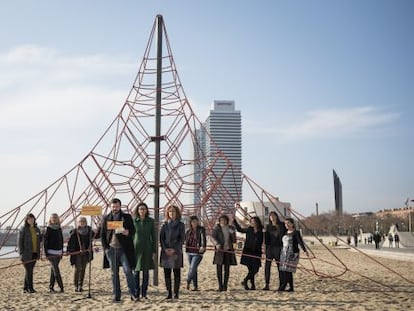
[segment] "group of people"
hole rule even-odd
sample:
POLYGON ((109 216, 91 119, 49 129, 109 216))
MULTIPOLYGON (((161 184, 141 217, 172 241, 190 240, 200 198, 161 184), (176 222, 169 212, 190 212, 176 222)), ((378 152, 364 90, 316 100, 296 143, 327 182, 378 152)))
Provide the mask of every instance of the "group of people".
MULTIPOLYGON (((259 217, 252 217, 250 220, 250 226, 246 228, 241 227, 234 217, 233 221, 234 227, 238 231, 246 234, 244 246, 240 263, 248 267, 248 273, 241 283, 246 290, 256 290, 255 277, 261 267, 262 245, 264 237, 265 251, 265 285, 263 290, 270 290, 270 285, 271 265, 275 260, 278 268, 279 278, 279 291, 294 291, 293 279, 293 275, 296 271, 297 265, 299 261, 299 245, 308 257, 308 253, 299 231, 296 230, 293 218, 286 218, 284 222, 280 221, 278 215, 274 212, 269 212, 269 222, 263 235, 263 226, 259 217), (288 289, 285 288, 289 285, 288 289)), ((236 209, 240 208, 240 204, 236 204, 236 209)))
MULTIPOLYGON (((242 227, 233 215, 232 220, 226 215, 221 215, 218 223, 211 232, 215 251, 213 262, 216 266, 218 286, 218 291, 227 291, 230 273, 230 266, 237 264, 234 248, 236 241, 236 230, 246 235, 240 263, 248 268, 248 273, 241 283, 246 290, 256 290, 255 278, 261 266, 262 244, 266 245, 265 284, 263 290, 269 290, 271 267, 274 259, 277 264, 280 282, 279 291, 293 291, 293 275, 299 260, 299 245, 308 256, 308 254, 300 234, 295 228, 293 219, 289 218, 282 222, 274 211, 269 214, 270 222, 263 233, 263 226, 259 217, 251 217, 249 227, 242 227)), ((104 268, 111 268, 113 301, 118 303, 121 299, 119 268, 123 268, 131 300, 146 299, 149 281, 149 271, 154 269, 157 250, 156 224, 149 214, 148 206, 144 203, 139 203, 132 215, 122 211, 120 199, 114 198, 111 202, 111 212, 103 218, 99 233, 104 253, 104 268)), ((186 282, 188 290, 198 291, 198 267, 207 248, 206 231, 196 216, 190 216, 188 230, 181 220, 181 210, 173 204, 166 208, 165 220, 160 229, 159 244, 161 248, 159 265, 163 268, 167 299, 179 299, 182 269, 184 264, 183 244, 188 257, 189 267, 186 282)), ((59 263, 63 254, 63 237, 58 214, 52 214, 46 231, 43 235, 37 226, 34 214, 28 214, 19 236, 19 252, 25 269, 24 292, 33 293, 33 269, 40 254, 40 245, 43 238, 44 251, 51 266, 49 292, 55 292, 54 286, 56 282, 60 288, 60 292, 65 292, 59 268, 59 263)), ((97 232, 93 232, 84 217, 80 217, 77 228, 71 231, 67 249, 70 254, 70 263, 75 267, 74 276, 75 292, 82 292, 86 266, 93 259, 92 240, 97 232)))
MULTIPOLYGON (((64 246, 63 235, 58 214, 53 213, 50 217, 46 230, 42 233, 37 225, 35 216, 32 214, 28 214, 25 219, 24 224, 19 233, 18 244, 19 254, 25 270, 24 283, 23 291, 26 293, 32 293, 36 292, 33 285, 33 272, 36 261, 40 258, 41 248, 41 242, 43 241, 44 252, 51 268, 50 271, 49 292, 56 292, 54 287, 56 282, 60 288, 59 292, 64 293, 64 287, 59 267, 64 251, 64 246)), ((80 216, 77 228, 71 231, 69 240, 67 246, 67 251, 71 253, 70 258, 71 265, 75 266, 74 273, 74 279, 75 291, 82 291, 86 267, 88 263, 93 257, 93 253, 90 249, 93 238, 95 234, 87 223, 86 218, 80 216)))

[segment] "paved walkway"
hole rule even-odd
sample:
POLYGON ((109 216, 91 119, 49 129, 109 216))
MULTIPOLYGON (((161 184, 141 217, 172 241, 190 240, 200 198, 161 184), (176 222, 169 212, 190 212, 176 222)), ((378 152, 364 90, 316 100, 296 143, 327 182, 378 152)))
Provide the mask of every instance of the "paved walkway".
MULTIPOLYGON (((375 256, 388 258, 407 261, 413 261, 414 263, 414 248, 393 248, 383 247, 379 249, 375 249, 375 245, 362 244, 358 244, 358 249, 371 256, 375 256)), ((356 251, 357 250, 351 249, 352 251, 356 251)))

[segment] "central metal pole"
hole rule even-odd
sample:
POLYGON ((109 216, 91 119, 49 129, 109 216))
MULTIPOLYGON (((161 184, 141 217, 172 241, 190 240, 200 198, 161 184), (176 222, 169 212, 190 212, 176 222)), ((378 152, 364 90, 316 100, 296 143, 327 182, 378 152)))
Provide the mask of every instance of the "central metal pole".
POLYGON ((157 64, 156 87, 156 113, 155 146, 155 156, 154 201, 154 209, 155 231, 155 242, 157 246, 157 249, 154 260, 155 260, 153 280, 153 284, 158 287, 158 249, 159 241, 160 219, 159 211, 160 207, 160 174, 161 132, 161 99, 162 77, 162 33, 163 19, 162 15, 157 15, 157 64))

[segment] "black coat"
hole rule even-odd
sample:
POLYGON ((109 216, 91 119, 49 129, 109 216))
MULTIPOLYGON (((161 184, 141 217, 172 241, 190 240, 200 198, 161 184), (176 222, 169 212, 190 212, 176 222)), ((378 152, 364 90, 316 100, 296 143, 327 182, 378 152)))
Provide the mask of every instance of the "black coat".
POLYGON ((243 228, 238 224, 236 220, 234 220, 234 224, 237 231, 241 232, 246 234, 246 237, 243 249, 243 252, 240 263, 244 265, 260 267, 261 265, 261 261, 263 238, 263 234, 262 230, 255 232, 252 226, 246 227, 248 228, 243 228))
POLYGON ((176 220, 169 223, 165 222, 162 226, 160 232, 160 243, 161 247, 160 264, 161 267, 178 269, 183 267, 183 252, 182 247, 184 243, 185 239, 185 226, 180 220, 176 220), (165 250, 170 248, 175 250, 175 254, 169 258, 165 252, 165 250))
POLYGON ((86 256, 88 262, 93 259, 93 249, 89 256, 89 249, 92 249, 92 242, 91 238, 93 238, 94 234, 90 226, 87 226, 87 234, 79 234, 77 229, 72 230, 70 233, 70 237, 67 246, 67 252, 76 254, 70 254, 70 261, 71 265, 75 265, 77 256, 86 256))
POLYGON ((57 256, 52 254, 48 254, 48 250, 62 250, 63 253, 63 237, 62 230, 60 227, 56 229, 54 229, 48 226, 45 233, 43 239, 44 243, 44 251, 47 257, 51 256, 52 257, 57 256))
POLYGON ((282 242, 282 238, 286 233, 286 228, 283 222, 279 222, 277 226, 272 224, 271 223, 266 226, 265 235, 265 244, 267 248, 270 247, 281 247, 283 246, 282 242))
MULTIPOLYGON (((135 229, 131 215, 127 213, 120 211, 121 215, 121 219, 123 222, 123 228, 129 231, 127 236, 120 233, 116 235, 127 258, 130 265, 131 269, 135 268, 136 259, 135 258, 135 254, 133 242, 133 238, 135 233, 135 229)), ((114 219, 112 212, 105 216, 102 223, 101 234, 101 240, 102 246, 105 250, 110 248, 110 244, 112 237, 115 232, 113 229, 107 230, 107 221, 113 221, 114 219)), ((103 264, 104 268, 109 268, 109 263, 107 260, 106 256, 104 256, 104 262, 103 264)))

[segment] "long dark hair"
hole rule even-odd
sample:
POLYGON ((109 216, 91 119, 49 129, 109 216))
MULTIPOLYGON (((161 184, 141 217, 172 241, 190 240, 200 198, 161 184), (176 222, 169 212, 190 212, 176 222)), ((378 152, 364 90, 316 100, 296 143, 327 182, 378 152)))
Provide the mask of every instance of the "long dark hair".
POLYGON ((25 226, 29 226, 28 222, 26 221, 30 218, 33 218, 34 220, 34 226, 37 226, 36 218, 32 213, 28 213, 30 214, 27 214, 25 218, 25 222, 24 224, 25 226))
POLYGON ((263 226, 261 221, 259 217, 256 216, 251 218, 254 219, 259 231, 262 231, 263 230, 263 226))
POLYGON ((142 202, 140 202, 137 206, 134 212, 134 216, 136 219, 136 217, 140 218, 140 216, 138 212, 139 208, 142 206, 144 206, 146 208, 146 212, 144 218, 149 217, 149 209, 146 203, 142 202))
POLYGON ((221 215, 219 218, 219 223, 221 219, 224 219, 225 220, 227 225, 229 224, 229 217, 226 215, 221 215))
POLYGON ((278 215, 275 211, 271 211, 269 214, 269 223, 277 227, 279 227, 280 223, 280 219, 278 215), (273 224, 271 216, 272 214, 275 215, 276 219, 277 219, 275 224, 274 222, 273 224))

